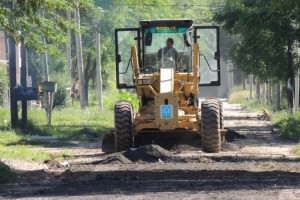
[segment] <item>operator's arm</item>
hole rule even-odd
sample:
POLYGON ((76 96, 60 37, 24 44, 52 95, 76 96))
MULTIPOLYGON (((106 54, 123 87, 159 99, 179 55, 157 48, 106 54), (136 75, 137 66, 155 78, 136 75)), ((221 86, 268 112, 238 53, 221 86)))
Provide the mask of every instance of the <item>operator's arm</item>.
POLYGON ((162 48, 158 50, 160 51, 157 52, 157 57, 160 61, 162 57, 162 48))
POLYGON ((174 48, 175 56, 175 60, 176 66, 179 70, 180 65, 179 67, 180 63, 180 55, 178 51, 174 48))

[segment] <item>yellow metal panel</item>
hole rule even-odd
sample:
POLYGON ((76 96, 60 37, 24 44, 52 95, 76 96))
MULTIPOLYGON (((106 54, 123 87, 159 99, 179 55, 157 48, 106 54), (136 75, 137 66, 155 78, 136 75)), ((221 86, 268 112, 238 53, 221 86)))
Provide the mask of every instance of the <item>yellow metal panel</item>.
POLYGON ((131 47, 132 55, 132 60, 134 69, 135 79, 139 78, 138 77, 139 71, 139 65, 138 58, 137 49, 136 45, 134 45, 131 47))
POLYGON ((156 127, 155 122, 153 121, 151 122, 141 124, 143 123, 141 123, 134 125, 134 133, 137 133, 145 129, 151 129, 156 127))
POLYGON ((194 88, 194 94, 197 95, 198 95, 198 82, 199 66, 199 46, 196 42, 193 46, 193 51, 194 49, 193 53, 194 63, 193 61, 194 68, 193 72, 194 76, 194 81, 193 79, 194 85, 193 90, 194 88))
POLYGON ((155 120, 156 128, 158 128, 161 130, 173 130, 177 128, 178 126, 178 108, 179 110, 178 102, 178 98, 176 94, 172 93, 160 93, 162 94, 157 94, 155 97, 155 120), (172 117, 170 118, 162 118, 163 113, 161 113, 161 107, 162 105, 166 105, 166 101, 167 101, 167 105, 172 105, 172 117))
POLYGON ((178 127, 179 128, 183 128, 191 130, 196 130, 194 131, 198 130, 199 132, 199 127, 197 123, 196 122, 192 123, 194 122, 190 122, 180 121, 178 127))

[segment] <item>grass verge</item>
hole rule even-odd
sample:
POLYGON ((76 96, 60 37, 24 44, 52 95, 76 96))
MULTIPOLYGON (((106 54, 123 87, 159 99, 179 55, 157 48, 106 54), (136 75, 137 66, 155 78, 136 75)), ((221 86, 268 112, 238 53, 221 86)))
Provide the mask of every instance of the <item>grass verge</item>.
POLYGON ((57 109, 53 111, 52 125, 48 126, 46 123, 46 115, 44 110, 29 110, 29 116, 30 122, 24 133, 31 135, 47 135, 54 136, 59 139, 64 140, 87 140, 86 135, 81 134, 81 130, 85 128, 91 129, 92 131, 96 132, 100 135, 113 127, 113 112, 110 110, 101 110, 96 107, 89 107, 84 110, 71 108, 57 109))
MULTIPOLYGON (((263 109, 268 109, 266 110, 272 111, 271 120, 275 124, 280 128, 280 132, 283 138, 289 139, 298 142, 300 141, 300 112, 296 112, 294 116, 289 115, 287 110, 283 109, 280 111, 275 111, 275 106, 271 104, 272 105, 268 105, 260 101, 258 101, 254 99, 249 99, 249 91, 243 90, 236 90, 232 92, 231 93, 228 99, 230 103, 235 103, 240 104, 244 107, 251 111, 257 111, 262 113, 263 109)), ((299 144, 296 149, 296 153, 300 155, 300 144, 299 144)))
POLYGON ((299 156, 300 154, 300 143, 296 148, 296 152, 299 156))
POLYGON ((91 131, 89 132, 96 133, 99 138, 101 134, 113 128, 113 111, 108 109, 101 110, 94 106, 92 107, 88 107, 84 110, 82 110, 75 105, 74 108, 68 108, 54 109, 53 114, 52 126, 46 125, 46 115, 44 109, 33 109, 28 111, 28 126, 24 129, 16 129, 10 130, 9 113, 8 109, 0 108, 0 158, 33 161, 42 161, 50 159, 59 160, 72 156, 70 152, 66 151, 57 153, 51 153, 42 150, 42 147, 65 147, 72 145, 70 141, 89 141, 95 139, 95 136, 82 131, 82 130, 87 129, 91 131), (32 140, 31 135, 53 136, 54 140, 32 140))
POLYGON ((26 141, 30 141, 28 137, 29 136, 24 136, 18 135, 12 131, 0 131, 0 157, 2 158, 18 160, 34 161, 38 161, 37 162, 51 159, 52 160, 63 160, 63 159, 71 157, 71 153, 67 151, 56 153, 50 153, 45 151, 41 151, 35 148, 38 147, 42 147, 42 145, 38 145, 34 146, 29 143, 25 142, 26 141))
POLYGON ((99 138, 101 134, 111 130, 114 126, 114 115, 113 110, 115 102, 119 100, 126 100, 132 102, 134 108, 138 107, 139 102, 135 94, 129 92, 112 89, 109 91, 105 91, 104 98, 104 109, 100 110, 97 106, 97 97, 91 90, 89 105, 85 110, 80 109, 79 101, 75 101, 73 107, 55 108, 52 114, 52 124, 50 127, 46 122, 46 114, 44 109, 28 109, 28 124, 26 128, 10 130, 10 117, 9 110, 0 107, 0 157, 4 158, 25 160, 32 161, 42 161, 48 159, 61 159, 70 155, 68 152, 63 152, 59 154, 51 154, 42 150, 36 151, 36 147, 59 147, 69 145, 71 141, 81 141, 88 142, 99 138), (36 141, 31 139, 31 135, 51 136, 56 139, 56 142, 50 141, 36 141))
POLYGON ((264 103, 255 99, 250 99, 249 96, 249 91, 245 90, 236 90, 232 92, 231 92, 228 98, 229 103, 240 104, 244 107, 248 108, 247 109, 247 110, 252 111, 262 112, 263 109, 274 110, 273 106, 271 104, 271 106, 264 103))

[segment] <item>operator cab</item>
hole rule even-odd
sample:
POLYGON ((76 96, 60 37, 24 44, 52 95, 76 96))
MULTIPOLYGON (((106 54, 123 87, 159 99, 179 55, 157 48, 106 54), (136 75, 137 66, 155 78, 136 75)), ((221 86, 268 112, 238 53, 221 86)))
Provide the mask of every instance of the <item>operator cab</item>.
POLYGON ((220 61, 219 38, 219 28, 215 26, 193 26, 193 20, 181 19, 179 20, 144 20, 139 23, 139 28, 134 28, 116 29, 115 33, 116 43, 116 58, 117 88, 135 88, 138 80, 134 80, 134 71, 132 57, 131 46, 136 45, 137 51, 139 69, 139 73, 145 74, 151 74, 160 73, 164 69, 168 69, 172 68, 172 73, 179 74, 183 73, 188 74, 193 73, 193 50, 193 43, 198 43, 200 51, 199 55, 199 71, 200 77, 199 86, 220 86, 220 61))

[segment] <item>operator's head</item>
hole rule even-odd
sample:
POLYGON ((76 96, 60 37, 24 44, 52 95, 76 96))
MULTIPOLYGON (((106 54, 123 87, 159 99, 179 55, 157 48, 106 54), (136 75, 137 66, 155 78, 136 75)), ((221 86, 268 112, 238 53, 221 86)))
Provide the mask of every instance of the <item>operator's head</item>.
POLYGON ((174 42, 175 41, 171 38, 168 38, 166 41, 166 46, 170 48, 171 47, 173 46, 174 42))

